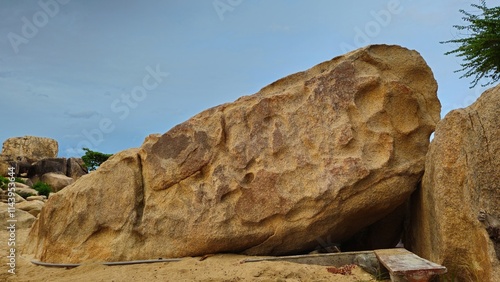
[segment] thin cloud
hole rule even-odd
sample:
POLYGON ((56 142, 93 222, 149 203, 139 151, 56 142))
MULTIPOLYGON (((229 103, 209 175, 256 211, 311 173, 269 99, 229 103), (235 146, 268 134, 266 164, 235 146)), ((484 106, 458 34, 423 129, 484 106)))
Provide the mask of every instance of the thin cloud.
POLYGON ((92 119, 90 118, 101 116, 101 114, 96 111, 68 111, 64 112, 64 115, 70 118, 79 119, 92 119))

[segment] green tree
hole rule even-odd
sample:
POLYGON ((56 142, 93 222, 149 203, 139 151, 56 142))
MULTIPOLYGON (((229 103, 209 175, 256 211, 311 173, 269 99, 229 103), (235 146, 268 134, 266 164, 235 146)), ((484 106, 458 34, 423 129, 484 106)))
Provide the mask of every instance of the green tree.
POLYGON ((468 37, 440 42, 443 43, 455 43, 461 45, 456 49, 445 53, 446 55, 455 54, 465 60, 461 65, 463 67, 455 72, 465 71, 461 78, 475 77, 471 83, 471 88, 476 86, 481 79, 485 78, 491 80, 481 86, 486 86, 494 83, 500 79, 500 7, 487 8, 484 0, 482 0, 480 5, 475 4, 471 4, 471 6, 479 9, 481 13, 479 15, 475 15, 464 10, 458 10, 465 15, 462 19, 470 24, 463 26, 457 25, 453 26, 460 31, 464 31, 468 37))
POLYGON ((110 157, 113 155, 111 154, 106 154, 99 152, 93 151, 87 148, 83 148, 84 152, 85 150, 85 155, 82 156, 82 159, 89 171, 95 170, 96 169, 104 162, 110 157))

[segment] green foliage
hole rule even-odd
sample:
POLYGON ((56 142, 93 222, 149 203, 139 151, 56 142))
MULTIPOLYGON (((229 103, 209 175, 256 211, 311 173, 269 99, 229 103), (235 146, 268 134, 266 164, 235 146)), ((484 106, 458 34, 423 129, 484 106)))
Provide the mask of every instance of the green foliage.
POLYGON ((486 86, 494 83, 500 79, 500 7, 487 8, 484 0, 482 0, 481 5, 471 4, 471 6, 479 9, 482 13, 478 16, 462 10, 459 11, 465 15, 462 19, 470 24, 463 26, 453 26, 460 31, 468 32, 468 37, 441 42, 442 43, 455 43, 461 45, 456 49, 445 53, 446 55, 453 54, 463 58, 465 62, 461 64, 462 69, 455 71, 458 72, 465 71, 461 78, 475 77, 471 83, 471 88, 477 85, 479 81, 484 78, 491 80, 482 86, 486 86))
POLYGON ((32 188, 36 190, 36 192, 37 190, 39 195, 44 195, 48 197, 52 190, 51 186, 46 183, 39 181, 38 182, 34 184, 32 188))
POLYGON ((85 150, 85 155, 81 157, 83 161, 87 167, 89 171, 95 170, 96 169, 104 162, 110 157, 113 155, 111 154, 106 154, 99 152, 93 151, 87 148, 83 148, 84 152, 85 150))
MULTIPOLYGON (((4 190, 8 189, 8 184, 10 181, 10 179, 0 175, 0 188, 4 190)), ((15 182, 19 183, 26 184, 26 183, 23 179, 16 177, 15 178, 15 182)))
POLYGON ((8 184, 10 181, 9 179, 0 175, 0 188, 4 190, 6 190, 8 188, 8 184))

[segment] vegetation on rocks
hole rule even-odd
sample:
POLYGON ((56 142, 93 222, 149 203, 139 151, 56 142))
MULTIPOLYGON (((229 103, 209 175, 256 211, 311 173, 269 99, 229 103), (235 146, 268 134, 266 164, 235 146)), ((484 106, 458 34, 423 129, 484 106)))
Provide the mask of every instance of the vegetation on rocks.
MULTIPOLYGON (((10 179, 0 175, 0 188, 4 190, 6 190, 8 187, 8 183, 11 182, 10 179)), ((15 182, 25 184, 25 181, 23 179, 16 177, 15 180, 15 182)))
POLYGON ((5 190, 6 188, 7 190, 7 186, 10 181, 9 179, 5 177, 0 175, 0 188, 5 190))
POLYGON ((38 191, 39 195, 44 195, 48 197, 52 190, 51 186, 46 183, 39 181, 38 182, 34 184, 32 188, 38 191))

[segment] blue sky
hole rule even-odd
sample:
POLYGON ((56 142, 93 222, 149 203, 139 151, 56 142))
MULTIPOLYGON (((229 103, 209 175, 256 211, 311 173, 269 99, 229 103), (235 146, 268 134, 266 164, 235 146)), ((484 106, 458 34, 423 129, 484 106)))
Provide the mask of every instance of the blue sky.
POLYGON ((469 89, 470 80, 459 78, 460 59, 442 54, 457 46, 438 42, 463 37, 451 26, 463 23, 459 9, 475 12, 470 5, 480 1, 446 0, 367 0, 351 1, 314 0, 203 0, 193 1, 171 0, 120 1, 76 0, 0 0, 0 89, 2 122, 0 126, 0 142, 10 137, 31 135, 55 138, 59 143, 59 155, 65 157, 80 155, 82 146, 109 154, 140 145, 149 133, 163 133, 204 109, 235 100, 241 96, 255 93, 268 84, 284 76, 301 71, 353 49, 369 44, 396 44, 419 51, 432 69, 439 86, 438 95, 442 104, 442 117, 452 109, 469 106, 482 92, 482 88, 469 89))

